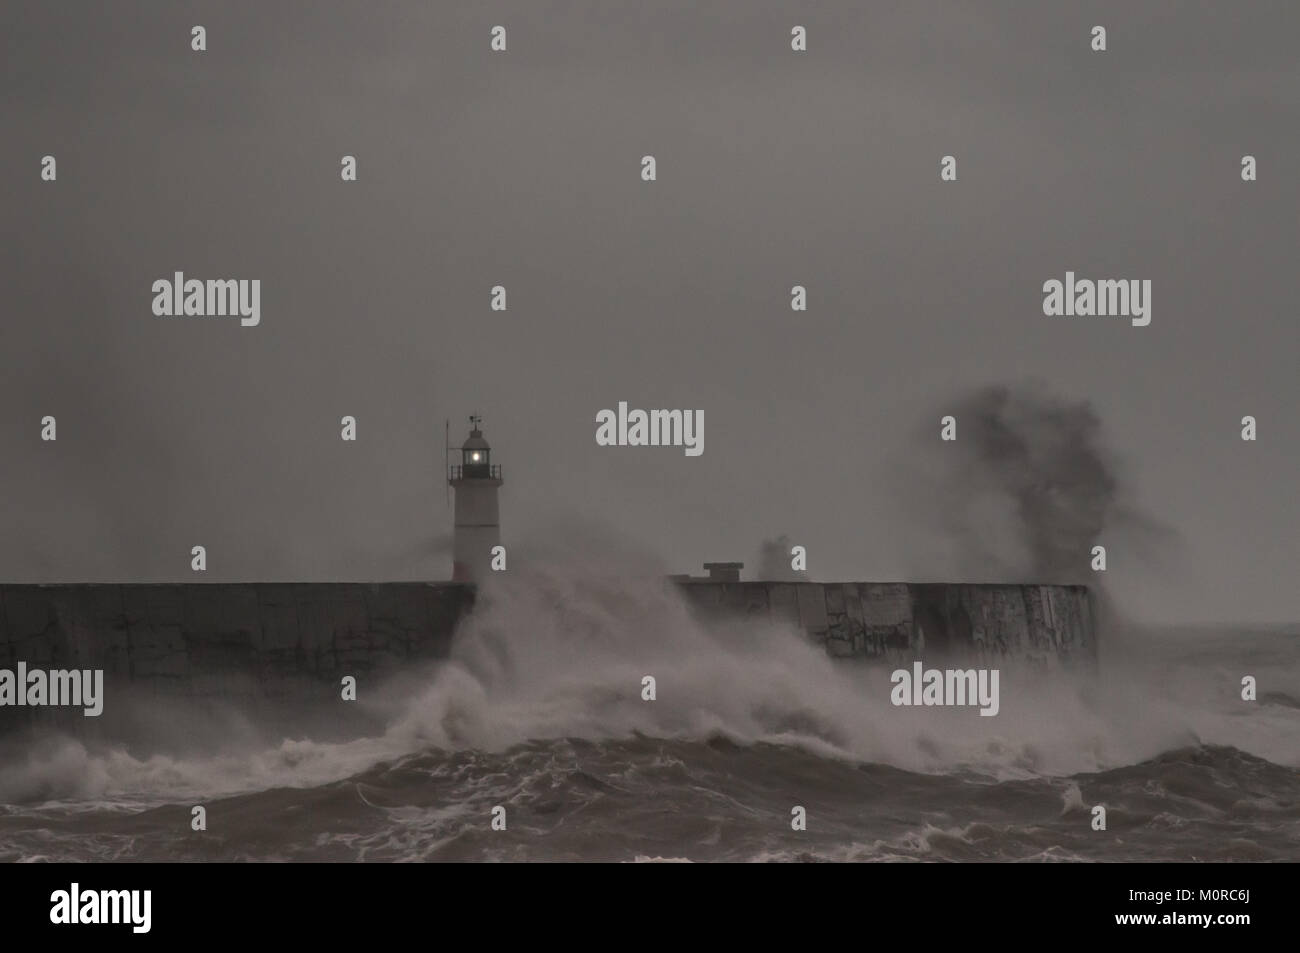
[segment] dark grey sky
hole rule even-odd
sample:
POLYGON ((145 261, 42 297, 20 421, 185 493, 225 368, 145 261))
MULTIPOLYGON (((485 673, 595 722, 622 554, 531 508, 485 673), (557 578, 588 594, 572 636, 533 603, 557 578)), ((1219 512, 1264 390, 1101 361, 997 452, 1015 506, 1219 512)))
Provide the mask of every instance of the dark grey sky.
POLYGON ((7 3, 1 12, 0 246, 5 295, 0 370, 0 580, 189 580, 189 547, 207 545, 211 579, 429 578, 447 573, 441 420, 479 412, 507 475, 501 503, 507 543, 540 542, 572 518, 613 527, 683 572, 706 559, 754 559, 760 539, 783 532, 807 546, 816 578, 932 578, 950 570, 942 539, 927 538, 923 510, 946 505, 899 491, 896 465, 929 458, 942 407, 982 384, 1038 377, 1066 399, 1092 402, 1137 505, 1182 535, 1162 553, 1112 547, 1108 579, 1129 611, 1148 618, 1285 620, 1300 617, 1300 438, 1295 259, 1300 221, 1299 7, 1292 3, 784 3, 761 1, 621 3, 7 3), (262 325, 154 318, 150 283, 178 269, 193 277, 261 278, 262 325), (1043 317, 1041 284, 1065 273, 1152 279, 1153 323, 1043 317), (704 408, 706 452, 596 447, 594 414, 622 399, 635 407, 704 408), (809 53, 789 52, 791 25, 809 28, 809 53), (810 311, 788 310, 793 283, 809 287, 810 311), (358 156, 360 181, 340 182, 341 155, 358 156), (359 442, 339 441, 341 415, 359 418, 359 442), (1239 180, 1242 154, 1258 156, 1260 181, 1239 180), (489 311, 488 290, 508 286, 509 312, 489 311), (506 25, 510 51, 490 53, 489 29, 506 25), (1089 52, 1092 24, 1108 27, 1109 51, 1089 52), (641 155, 657 156, 659 182, 639 181, 641 155), (1259 442, 1239 440, 1241 415, 1259 418, 1259 442), (38 421, 57 415, 58 443, 40 443, 38 421), (942 155, 958 157, 958 182, 938 181, 942 155), (58 183, 39 181, 42 155, 58 157, 58 183), (208 52, 189 51, 193 24, 208 28, 208 52))

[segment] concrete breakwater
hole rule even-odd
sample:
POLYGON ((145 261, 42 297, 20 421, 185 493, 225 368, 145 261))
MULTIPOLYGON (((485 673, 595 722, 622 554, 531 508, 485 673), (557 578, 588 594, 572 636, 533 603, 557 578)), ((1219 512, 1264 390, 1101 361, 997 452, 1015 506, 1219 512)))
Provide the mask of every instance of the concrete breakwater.
POLYGON ((687 579, 679 581, 685 595, 703 617, 757 616, 793 626, 826 647, 831 656, 907 660, 936 656, 985 657, 1007 656, 1086 661, 1096 657, 1095 612, 1089 591, 1085 586, 989 584, 723 582, 687 579))
MULTIPOLYGON (((392 583, 96 584, 0 585, 0 669, 103 670, 106 694, 158 695, 291 703, 338 700, 340 679, 349 674, 374 685, 380 679, 448 654, 458 623, 474 606, 475 588, 469 583, 392 583)), ((1086 587, 967 584, 726 582, 677 578, 673 582, 703 620, 748 617, 788 624, 839 657, 900 660, 948 655, 1086 658, 1095 653, 1094 614, 1086 587)), ((15 708, 0 708, 0 724, 13 719, 15 708)))
POLYGON ((460 583, 387 583, 94 584, 0 585, 0 667, 13 669, 20 660, 30 669, 103 669, 108 693, 128 687, 135 693, 294 700, 337 698, 342 676, 384 676, 414 662, 446 656, 458 621, 474 604, 474 587, 460 583))

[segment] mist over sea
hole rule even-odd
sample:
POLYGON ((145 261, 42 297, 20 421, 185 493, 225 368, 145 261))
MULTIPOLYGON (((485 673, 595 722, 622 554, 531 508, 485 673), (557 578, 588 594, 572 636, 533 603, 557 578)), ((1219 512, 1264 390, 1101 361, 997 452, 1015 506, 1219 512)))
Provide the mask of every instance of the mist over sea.
POLYGON ((745 623, 704 629, 659 578, 608 575, 586 566, 582 571, 521 571, 508 586, 488 587, 445 664, 360 699, 377 727, 343 739, 328 720, 287 737, 268 726, 197 718, 178 724, 174 708, 158 713, 158 730, 110 739, 47 733, 10 744, 0 765, 0 860, 520 861, 525 860, 1027 860, 1031 861, 1300 860, 1300 638, 1295 629, 1250 630, 1229 626, 1144 632, 1116 625, 1102 631, 1096 671, 1003 660, 1000 714, 981 718, 977 709, 892 707, 888 665, 835 662, 796 632, 745 623), (1258 702, 1240 699, 1245 674, 1259 680, 1258 702), (190 831, 191 807, 207 809, 207 831, 190 831), (1092 831, 1092 806, 1106 806, 1107 830, 1092 831), (794 806, 807 809, 807 831, 790 829, 794 806), (644 675, 656 677, 657 699, 640 697, 644 675), (492 809, 506 810, 507 830, 492 830, 492 809))

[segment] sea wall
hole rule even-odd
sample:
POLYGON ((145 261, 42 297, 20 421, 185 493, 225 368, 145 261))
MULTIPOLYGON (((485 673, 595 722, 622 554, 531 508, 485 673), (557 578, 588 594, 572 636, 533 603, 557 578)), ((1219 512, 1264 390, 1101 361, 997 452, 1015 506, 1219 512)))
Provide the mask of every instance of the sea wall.
POLYGON ((720 582, 705 580, 685 580, 679 582, 685 595, 704 618, 750 616, 796 627, 836 657, 910 660, 948 656, 965 658, 1011 656, 1045 660, 1095 660, 1096 649, 1094 608, 1086 586, 976 584, 720 582))
POLYGON ((449 583, 252 583, 240 584, 0 585, 0 668, 14 669, 20 660, 30 669, 102 669, 110 691, 126 686, 171 695, 278 698, 287 700, 320 695, 325 685, 336 699, 343 675, 380 677, 413 662, 446 655, 457 623, 474 603, 473 587, 449 583))
MULTIPOLYGON (((447 655, 458 623, 474 605, 474 587, 455 583, 254 583, 244 584, 0 585, 0 669, 103 670, 107 696, 206 698, 252 708, 267 703, 338 702, 341 677, 352 674, 369 692, 385 678, 447 655)), ((1033 658, 1088 658, 1095 654, 1093 611, 1086 587, 1000 585, 738 582, 678 579, 674 583, 703 619, 759 618, 790 625, 840 658, 895 659, 1016 655, 1033 658)), ((0 723, 13 720, 16 708, 0 708, 0 723)))

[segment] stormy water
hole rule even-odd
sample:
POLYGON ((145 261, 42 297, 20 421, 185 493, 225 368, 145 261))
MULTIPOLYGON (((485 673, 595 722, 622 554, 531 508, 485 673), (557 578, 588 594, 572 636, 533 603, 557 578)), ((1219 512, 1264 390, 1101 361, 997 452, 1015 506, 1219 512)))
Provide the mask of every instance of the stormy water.
POLYGON ((895 707, 890 700, 890 665, 835 661, 797 632, 745 621, 705 628, 660 580, 607 575, 590 571, 521 574, 507 587, 490 588, 457 635, 449 660, 362 695, 285 733, 232 703, 222 717, 199 716, 173 706, 136 720, 129 737, 46 731, 10 744, 0 765, 0 859, 8 861, 1223 861, 1300 861, 1300 637, 1295 629, 1218 626, 1144 631, 1117 625, 1102 633, 1098 665, 1070 668, 1042 659, 987 660, 1001 669, 999 713, 983 718, 977 708, 895 707), (207 830, 190 829, 194 805, 205 806, 207 830), (1241 698, 1245 675, 1259 683, 1254 702, 1241 698), (655 699, 643 698, 645 675, 655 678, 655 699), (1105 808, 1105 830, 1095 830, 1095 806, 1105 808), (806 830, 793 829, 797 807, 806 815, 806 830))

